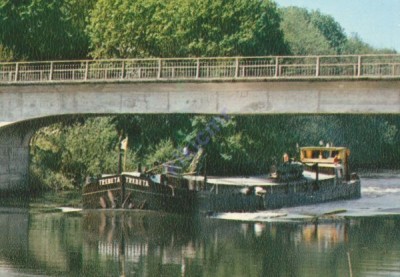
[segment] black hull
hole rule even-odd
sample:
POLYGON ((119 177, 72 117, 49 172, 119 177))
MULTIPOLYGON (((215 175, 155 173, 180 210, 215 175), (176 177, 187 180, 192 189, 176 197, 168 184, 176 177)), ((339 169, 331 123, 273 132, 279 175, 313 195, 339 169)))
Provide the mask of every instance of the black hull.
POLYGON ((172 213, 191 214, 197 211, 196 194, 194 191, 180 190, 175 190, 173 193, 172 190, 161 191, 147 190, 141 190, 137 188, 131 187, 126 187, 126 193, 129 197, 130 194, 130 201, 129 208, 143 209, 161 211, 172 213))
POLYGON ((175 189, 173 190, 169 187, 156 188, 156 186, 146 187, 128 184, 126 184, 124 190, 120 184, 111 184, 95 191, 87 191, 83 193, 83 208, 88 209, 115 208, 140 209, 162 211, 170 213, 191 214, 197 210, 196 200, 196 196, 195 192, 184 189, 175 189))

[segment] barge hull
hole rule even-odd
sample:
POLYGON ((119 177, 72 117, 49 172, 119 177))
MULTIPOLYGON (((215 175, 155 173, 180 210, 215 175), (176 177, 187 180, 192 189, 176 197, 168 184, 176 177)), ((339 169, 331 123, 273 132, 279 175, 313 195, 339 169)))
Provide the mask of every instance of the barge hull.
POLYGON ((85 185, 82 198, 84 209, 112 209, 116 208, 137 209, 154 210, 172 213, 190 214, 196 211, 197 206, 196 195, 195 191, 191 191, 184 189, 175 189, 168 186, 159 185, 149 182, 144 187, 143 182, 139 185, 125 182, 123 185, 119 182, 112 183, 104 185, 99 185, 97 181, 96 183, 85 185))
POLYGON ((292 183, 257 186, 264 189, 264 194, 258 195, 253 192, 247 195, 242 193, 230 193, 232 189, 228 189, 224 192, 220 185, 219 193, 198 192, 199 211, 204 212, 249 211, 266 210, 277 209, 285 207, 301 206, 340 200, 357 199, 361 197, 360 190, 360 180, 335 184, 335 178, 328 178, 330 179, 321 180, 317 182, 315 180, 305 179, 292 183))
MULTIPOLYGON (((206 187, 201 187, 202 180, 191 181, 193 189, 179 188, 157 184, 149 182, 146 186, 129 183, 124 183, 124 187, 120 182, 101 185, 95 183, 85 186, 83 196, 83 207, 88 209, 107 208, 145 209, 182 214, 193 214, 198 213, 207 214, 215 212, 252 212, 260 210, 267 210, 314 204, 337 200, 356 199, 360 197, 360 179, 340 182, 334 178, 328 178, 317 181, 313 179, 304 178, 295 182, 279 183, 258 183, 254 182, 250 185, 240 182, 228 185, 207 183, 206 187), (208 187, 218 187, 218 189, 209 189, 208 187), (247 189, 247 193, 243 193, 243 189, 247 189)), ((125 175, 122 180, 126 179, 125 175)))
POLYGON ((320 180, 317 185, 314 181, 310 186, 309 183, 302 187, 300 186, 294 187, 289 185, 289 190, 287 193, 283 192, 272 194, 268 194, 264 196, 264 209, 276 209, 284 207, 288 207, 308 205, 340 200, 357 199, 361 197, 360 192, 360 182, 358 181, 347 183, 334 184, 335 180, 333 179, 320 180), (308 189, 301 189, 305 187, 308 189))

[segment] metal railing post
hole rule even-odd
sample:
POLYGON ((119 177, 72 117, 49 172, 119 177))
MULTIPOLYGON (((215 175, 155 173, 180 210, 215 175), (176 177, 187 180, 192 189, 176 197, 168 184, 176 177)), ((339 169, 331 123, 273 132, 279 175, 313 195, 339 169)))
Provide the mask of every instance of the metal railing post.
POLYGON ((239 59, 237 56, 235 59, 235 76, 233 77, 238 78, 239 74, 239 59))
POLYGON ((158 59, 158 66, 157 79, 160 79, 162 76, 161 71, 162 73, 162 60, 160 59, 158 59))
POLYGON ((314 76, 319 77, 320 73, 320 57, 318 57, 320 56, 316 57, 316 75, 314 76))
POLYGON ((357 77, 360 77, 362 75, 361 73, 362 63, 362 59, 361 61, 362 56, 360 54, 358 57, 357 73, 357 77))
POLYGON ((125 77, 125 62, 123 59, 121 67, 121 74, 120 79, 124 79, 125 77))
POLYGON ((50 68, 49 77, 49 81, 52 81, 53 77, 53 66, 54 62, 52 62, 54 61, 50 62, 50 68))
POLYGON ((84 80, 87 81, 88 80, 89 66, 89 61, 86 61, 85 66, 85 71, 84 80))
POLYGON ((14 80, 16 83, 19 79, 18 74, 19 76, 19 63, 18 62, 16 63, 15 72, 14 80))
POLYGON ((279 77, 279 58, 277 55, 275 58, 275 76, 276 78, 279 77))
POLYGON ((200 60, 201 59, 197 58, 196 63, 196 79, 200 78, 200 60))

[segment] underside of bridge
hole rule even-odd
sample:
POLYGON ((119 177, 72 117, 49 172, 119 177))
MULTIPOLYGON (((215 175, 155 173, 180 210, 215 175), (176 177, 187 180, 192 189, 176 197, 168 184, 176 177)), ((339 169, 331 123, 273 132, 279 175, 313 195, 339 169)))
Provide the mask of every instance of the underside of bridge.
POLYGON ((48 116, 63 114, 80 114, 117 113, 152 114, 160 113, 167 114, 181 113, 218 114, 222 112, 241 115, 295 113, 306 114, 325 114, 334 113, 343 114, 354 113, 358 114, 369 113, 400 113, 400 80, 328 81, 323 81, 251 82, 234 82, 142 83, 116 83, 90 84, 84 83, 58 84, 10 85, 0 87, 0 121, 7 122, 15 122, 48 116))

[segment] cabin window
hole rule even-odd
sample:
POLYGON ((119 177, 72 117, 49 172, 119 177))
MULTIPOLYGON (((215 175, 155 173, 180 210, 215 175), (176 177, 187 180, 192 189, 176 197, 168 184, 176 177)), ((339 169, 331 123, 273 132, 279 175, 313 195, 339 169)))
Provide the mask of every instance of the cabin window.
POLYGON ((330 152, 328 151, 322 151, 322 158, 326 159, 330 157, 330 152))
POLYGON ((339 152, 338 150, 312 150, 308 149, 306 150, 302 150, 302 154, 303 158, 310 159, 332 159, 330 158, 340 157, 339 152))
POLYGON ((309 149, 306 150, 304 150, 303 153, 304 158, 311 159, 309 158, 313 158, 314 152, 316 152, 309 149))
POLYGON ((334 157, 339 155, 339 151, 332 151, 331 156, 333 159, 334 157))

